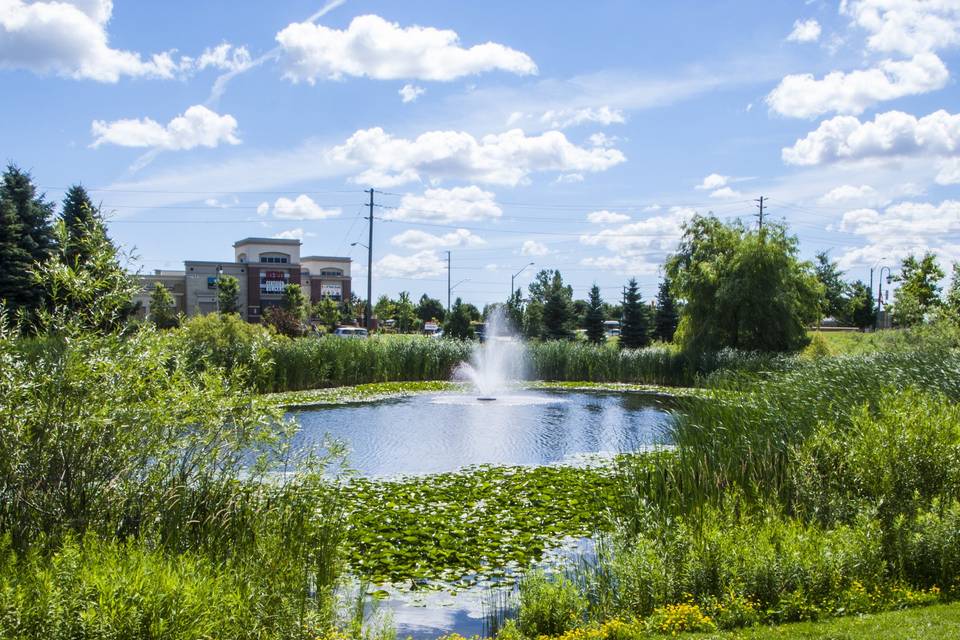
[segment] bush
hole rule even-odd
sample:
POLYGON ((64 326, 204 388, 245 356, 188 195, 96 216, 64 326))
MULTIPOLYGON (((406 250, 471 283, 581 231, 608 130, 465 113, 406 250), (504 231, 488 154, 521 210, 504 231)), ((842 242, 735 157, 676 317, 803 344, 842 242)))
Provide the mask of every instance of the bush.
POLYGON ((178 329, 170 332, 170 337, 176 350, 184 357, 191 368, 198 372, 217 369, 221 369, 231 374, 237 373, 245 377, 254 389, 265 390, 269 388, 274 369, 273 350, 286 340, 266 326, 249 323, 236 314, 209 314, 190 318, 178 329))
POLYGON ((526 638, 536 638, 543 635, 559 635, 583 623, 587 605, 586 601, 580 593, 575 583, 562 576, 552 580, 546 577, 543 573, 537 572, 526 578, 521 584, 518 617, 519 630, 526 638))

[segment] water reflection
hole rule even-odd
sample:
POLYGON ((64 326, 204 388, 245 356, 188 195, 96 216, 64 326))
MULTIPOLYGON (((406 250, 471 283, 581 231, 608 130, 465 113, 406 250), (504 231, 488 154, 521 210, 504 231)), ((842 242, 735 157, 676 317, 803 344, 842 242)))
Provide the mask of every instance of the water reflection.
POLYGON ((662 400, 643 394, 575 392, 559 393, 528 393, 486 404, 452 394, 436 396, 423 395, 383 402, 337 406, 300 411, 294 414, 302 427, 294 443, 295 447, 318 446, 326 434, 345 443, 350 451, 349 464, 361 474, 378 477, 451 471, 478 464, 537 465, 556 463, 585 454, 610 454, 636 450, 661 441, 662 430, 670 418, 662 400))

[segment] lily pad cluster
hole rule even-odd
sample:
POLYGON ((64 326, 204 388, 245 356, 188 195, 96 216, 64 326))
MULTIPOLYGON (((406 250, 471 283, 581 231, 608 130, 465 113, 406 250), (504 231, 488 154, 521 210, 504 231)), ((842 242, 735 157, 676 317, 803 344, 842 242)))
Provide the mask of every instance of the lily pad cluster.
POLYGON ((537 467, 478 466, 463 471, 391 480, 353 479, 346 488, 348 508, 348 554, 352 571, 375 584, 408 583, 415 588, 439 581, 468 585, 482 578, 499 579, 541 557, 545 549, 566 537, 588 536, 607 527, 609 509, 614 502, 613 467, 609 465, 586 467, 553 466, 537 467))

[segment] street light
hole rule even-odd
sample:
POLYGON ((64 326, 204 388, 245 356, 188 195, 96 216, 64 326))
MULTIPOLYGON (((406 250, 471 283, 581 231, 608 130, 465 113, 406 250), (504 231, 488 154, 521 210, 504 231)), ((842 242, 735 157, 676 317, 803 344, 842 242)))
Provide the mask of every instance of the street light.
POLYGON ((521 274, 525 270, 530 266, 534 266, 535 262, 530 262, 522 268, 516 273, 511 276, 511 282, 510 295, 508 298, 509 301, 513 296, 514 294, 514 282, 515 278, 521 274))
POLYGON ((468 279, 464 279, 451 286, 450 289, 451 292, 459 285, 469 281, 469 277, 468 279))
POLYGON ((891 272, 891 268, 887 266, 880 267, 879 276, 877 307, 877 312, 876 316, 875 327, 879 326, 879 318, 881 310, 881 306, 883 301, 883 280, 884 282, 883 273, 885 269, 887 271, 888 297, 889 295, 889 285, 892 279, 891 272))
POLYGON ((217 276, 216 277, 216 292, 215 297, 217 314, 220 315, 220 284, 221 278, 223 271, 222 265, 218 265, 216 269, 217 276))

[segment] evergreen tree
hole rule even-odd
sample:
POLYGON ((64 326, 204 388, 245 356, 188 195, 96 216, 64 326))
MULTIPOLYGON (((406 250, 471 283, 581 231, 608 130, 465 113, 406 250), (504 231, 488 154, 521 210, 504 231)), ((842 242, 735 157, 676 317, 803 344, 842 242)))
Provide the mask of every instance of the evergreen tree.
POLYGON ((217 292, 220 314, 240 314, 239 297, 240 286, 239 280, 235 277, 227 274, 219 277, 217 284, 217 292))
POLYGON ((67 261, 72 264, 78 260, 82 262, 86 261, 89 256, 82 255, 79 250, 82 245, 81 238, 90 233, 101 232, 106 233, 99 211, 94 205, 85 189, 78 184, 70 187, 63 201, 60 218, 66 226, 67 234, 67 239, 61 249, 67 261))
POLYGON ((854 326, 858 327, 861 331, 874 326, 876 317, 872 293, 869 287, 861 281, 857 281, 850 285, 850 296, 846 312, 846 316, 852 324, 854 326))
POLYGON ((598 286, 595 283, 591 288, 589 294, 588 307, 585 320, 586 337, 589 342, 596 344, 604 344, 606 341, 603 304, 598 286))
POLYGON ((167 288, 160 282, 156 282, 150 297, 148 315, 149 320, 159 329, 166 329, 175 327, 180 323, 176 311, 174 298, 167 288))
POLYGON ((568 340, 574 337, 574 324, 575 320, 572 297, 572 287, 563 283, 562 277, 559 271, 553 271, 553 275, 545 292, 543 308, 543 338, 550 340, 568 340))
POLYGON ((515 330, 519 331, 523 329, 524 321, 524 305, 522 297, 522 292, 519 287, 510 297, 506 305, 506 315, 511 325, 515 330))
POLYGON ((650 344, 650 323, 649 312, 642 300, 636 279, 631 277, 624 295, 623 308, 623 318, 621 325, 619 344, 620 348, 641 348, 650 344))
POLYGON ((35 295, 32 289, 31 271, 32 261, 21 240, 22 234, 22 225, 12 202, 0 200, 0 301, 12 315, 21 309, 28 311, 33 310, 35 303, 35 295))
POLYGON ((309 307, 300 285, 293 283, 285 285, 283 292, 283 297, 281 301, 281 307, 288 312, 295 318, 302 321, 307 318, 309 307))
POLYGON ((899 326, 912 326, 923 322, 929 313, 941 304, 939 282, 945 275, 937 263, 935 254, 928 252, 919 260, 912 255, 908 256, 902 261, 900 273, 892 279, 901 284, 894 293, 893 322, 899 326))
POLYGON ((672 342, 675 333, 679 322, 679 317, 671 289, 670 278, 666 277, 660 282, 656 303, 656 310, 654 320, 654 337, 663 342, 672 342))
POLYGON ((457 298, 450 312, 447 316, 444 326, 444 336, 457 339, 471 339, 475 337, 475 333, 471 324, 470 311, 460 298, 457 298))
POLYGON ((5 299, 12 312, 21 309, 31 315, 39 311, 44 302, 42 288, 35 287, 30 279, 30 273, 36 265, 43 264, 53 256, 56 245, 53 228, 51 224, 53 205, 37 194, 30 175, 9 164, 0 181, 0 220, 5 228, 0 239, 0 262, 4 263, 0 270, 0 299, 5 299))
POLYGON ((404 291, 400 293, 394 309, 395 313, 396 326, 399 332, 406 333, 415 330, 418 319, 416 312, 416 308, 412 302, 409 292, 404 291))

